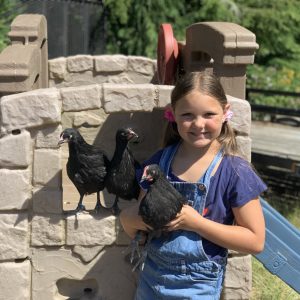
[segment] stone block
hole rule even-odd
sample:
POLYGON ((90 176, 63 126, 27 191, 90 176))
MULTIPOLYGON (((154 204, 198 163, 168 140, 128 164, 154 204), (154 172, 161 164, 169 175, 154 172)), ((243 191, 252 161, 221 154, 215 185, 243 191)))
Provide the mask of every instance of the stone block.
POLYGON ((95 65, 95 71, 98 72, 108 72, 106 73, 121 72, 126 71, 127 67, 127 63, 128 61, 127 56, 121 55, 99 55, 101 56, 96 56, 94 57, 95 65))
POLYGON ((0 261, 6 260, 25 259, 29 254, 29 249, 28 238, 29 232, 28 217, 27 213, 20 213, 16 214, 0 214, 0 235, 1 239, 0 250, 0 261))
POLYGON ((230 125, 241 134, 248 135, 250 134, 251 124, 251 108, 249 102, 242 99, 240 99, 233 97, 229 95, 226 95, 229 103, 230 103, 231 107, 230 109, 233 111, 233 116, 231 120, 230 121, 230 125))
POLYGON ((238 150, 239 155, 245 159, 250 162, 251 160, 251 139, 248 137, 242 136, 238 136, 236 137, 238 150))
POLYGON ((72 215, 67 217, 67 245, 79 245, 88 246, 105 245, 109 245, 113 244, 116 240, 116 217, 109 214, 95 215, 87 214, 83 213, 76 216, 72 215))
POLYGON ((224 288, 222 296, 222 299, 227 300, 239 300, 250 299, 250 295, 252 286, 252 276, 251 255, 242 256, 232 257, 228 260, 224 282, 224 288))
POLYGON ((62 213, 63 209, 62 208, 62 189, 44 187, 40 187, 33 190, 32 203, 33 212, 38 213, 50 213, 57 214, 62 213))
POLYGON ((14 262, 6 262, 0 263, 0 288, 1 292, 0 297, 1 300, 30 300, 31 280, 31 266, 29 260, 24 260, 26 261, 16 263, 14 262))
POLYGON ((105 113, 103 109, 97 109, 99 110, 77 112, 75 114, 74 112, 73 125, 78 128, 80 127, 84 127, 88 129, 87 131, 91 131, 91 127, 97 127, 101 126, 104 122, 108 115, 105 113))
POLYGON ((139 74, 149 75, 153 76, 154 74, 155 67, 156 63, 156 60, 155 60, 140 56, 128 56, 128 72, 141 73, 139 74))
POLYGON ((0 198, 0 210, 22 209, 26 209, 28 206, 28 202, 31 197, 31 174, 29 170, 16 170, 0 169, 0 191, 1 189, 0 198))
POLYGON ((171 103, 171 93, 174 87, 175 86, 167 85, 157 85, 158 93, 158 107, 163 108, 164 108, 171 103))
POLYGON ((13 130, 27 128, 31 128, 60 122, 61 118, 61 102, 59 99, 59 92, 55 87, 50 89, 43 89, 26 92, 2 97, 0 102, 1 126, 1 130, 3 134, 7 133, 13 130))
POLYGON ((61 88, 61 93, 63 104, 63 111, 80 111, 92 109, 96 109, 101 107, 101 86, 95 85, 84 85, 86 86, 77 87, 61 88))
POLYGON ((115 84, 103 83, 103 103, 104 109, 106 113, 110 113, 124 111, 152 111, 155 105, 155 98, 156 98, 154 85, 150 84, 141 84, 137 85, 121 84, 115 84))
MULTIPOLYGON (((102 80, 101 84, 102 83, 106 83, 123 84, 133 84, 135 83, 132 79, 127 72, 122 72, 124 73, 120 73, 114 74, 116 75, 110 74, 110 75, 105 77, 105 80, 102 80)), ((142 83, 149 83, 150 81, 149 77, 148 79, 147 77, 146 80, 142 80, 139 82, 142 83)), ((101 76, 96 76, 98 83, 98 78, 101 76)), ((141 76, 140 75, 140 80, 141 78, 141 76)))
POLYGON ((93 70, 93 57, 89 55, 75 55, 77 56, 68 57, 67 60, 67 70, 70 72, 81 72, 89 70, 93 70))
POLYGON ((137 56, 128 56, 128 64, 127 75, 130 81, 135 84, 139 84, 152 83, 153 81, 155 71, 156 61, 148 58, 137 56))
POLYGON ((38 148, 59 148, 58 143, 60 135, 62 131, 62 126, 60 125, 54 125, 56 126, 51 126, 40 128, 36 133, 36 142, 35 147, 38 148))
POLYGON ((61 160, 60 149, 56 150, 52 149, 38 149, 34 151, 34 158, 33 179, 34 185, 42 185, 50 187, 61 187, 61 171, 62 169, 61 164, 61 160))
POLYGON ((53 79, 54 78, 64 79, 64 78, 66 71, 66 58, 64 57, 60 57, 55 59, 49 60, 49 77, 53 79))
POLYGON ((37 215, 33 216, 32 222, 31 245, 34 246, 59 246, 64 244, 65 238, 65 224, 63 218, 62 220, 62 215, 56 215, 53 214, 49 215, 37 215))
POLYGON ((32 257, 32 300, 75 299, 84 299, 97 300, 101 299, 112 300, 120 299, 125 300, 133 300, 136 287, 136 274, 131 271, 132 266, 126 260, 124 256, 125 247, 108 247, 101 251, 90 263, 84 263, 69 249, 34 249, 32 257))
POLYGON ((83 86, 96 84, 98 83, 94 78, 94 74, 93 70, 89 70, 87 71, 66 73, 63 81, 59 82, 56 86, 58 88, 66 87, 70 87, 83 86))
POLYGON ((0 139, 0 167, 19 168, 27 168, 32 161, 32 143, 30 134, 26 131, 21 131, 20 134, 10 134, 1 138, 0 139))

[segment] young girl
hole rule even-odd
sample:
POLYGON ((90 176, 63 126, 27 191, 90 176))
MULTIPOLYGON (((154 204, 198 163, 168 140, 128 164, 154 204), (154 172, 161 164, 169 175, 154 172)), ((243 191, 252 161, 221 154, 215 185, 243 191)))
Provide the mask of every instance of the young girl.
MULTIPOLYGON (((146 245, 147 255, 144 268, 140 275, 136 296, 136 300, 175 299, 219 299, 227 260, 227 248, 246 253, 255 254, 263 251, 265 236, 265 227, 263 215, 258 196, 267 188, 253 170, 248 162, 236 155, 236 144, 235 135, 228 122, 232 114, 223 89, 219 81, 215 76, 200 72, 193 72, 186 75, 178 82, 171 94, 172 120, 169 115, 170 123, 166 133, 165 148, 158 152, 143 165, 157 163, 174 186, 189 200, 175 219, 170 222, 166 228, 168 234, 152 240, 146 245)), ((120 216, 121 223, 129 236, 133 238, 138 230, 148 230, 138 213, 139 203, 123 211, 120 216)), ((140 201, 146 192, 141 188, 140 201)))

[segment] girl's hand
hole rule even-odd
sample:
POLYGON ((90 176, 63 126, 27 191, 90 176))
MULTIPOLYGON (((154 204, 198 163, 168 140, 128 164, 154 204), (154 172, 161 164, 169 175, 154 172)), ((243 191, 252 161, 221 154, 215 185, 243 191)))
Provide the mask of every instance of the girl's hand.
POLYGON ((120 217, 120 221, 126 233, 132 238, 134 238, 137 231, 140 230, 144 231, 148 231, 150 230, 149 226, 144 223, 141 217, 138 213, 139 208, 139 204, 137 203, 130 207, 123 209, 119 217, 120 217))
POLYGON ((175 219, 174 219, 166 225, 166 230, 169 231, 180 230, 196 231, 199 227, 199 223, 203 217, 192 207, 188 205, 184 205, 181 211, 177 215, 175 219))

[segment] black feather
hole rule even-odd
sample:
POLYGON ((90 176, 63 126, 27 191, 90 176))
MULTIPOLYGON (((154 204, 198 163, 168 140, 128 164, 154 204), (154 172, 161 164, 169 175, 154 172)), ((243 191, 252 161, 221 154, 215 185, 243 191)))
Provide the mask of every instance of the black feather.
POLYGON ((95 209, 100 209, 100 197, 99 193, 105 188, 105 178, 107 174, 107 169, 109 165, 109 161, 105 153, 100 149, 87 143, 76 129, 68 128, 61 133, 59 144, 67 142, 69 147, 69 158, 66 167, 68 176, 80 194, 80 201, 79 199, 77 210, 83 209, 82 200, 85 194, 90 194, 97 193, 97 204, 95 209))
POLYGON ((116 136, 116 144, 114 154, 111 160, 110 165, 107 171, 107 175, 105 183, 107 191, 116 195, 114 206, 115 214, 119 213, 118 202, 119 197, 126 200, 137 199, 139 194, 140 188, 136 178, 136 170, 139 166, 139 163, 134 159, 133 155, 128 146, 129 141, 138 137, 136 133, 132 129, 128 128, 122 128, 117 131, 116 136))
POLYGON ((139 214, 142 218, 145 223, 153 228, 153 230, 158 230, 163 229, 164 226, 176 217, 177 213, 181 211, 182 207, 187 201, 185 197, 175 189, 171 183, 167 179, 164 174, 160 169, 158 165, 154 164, 152 165, 146 166, 144 170, 145 178, 150 184, 149 188, 146 194, 141 201, 139 208, 139 214))

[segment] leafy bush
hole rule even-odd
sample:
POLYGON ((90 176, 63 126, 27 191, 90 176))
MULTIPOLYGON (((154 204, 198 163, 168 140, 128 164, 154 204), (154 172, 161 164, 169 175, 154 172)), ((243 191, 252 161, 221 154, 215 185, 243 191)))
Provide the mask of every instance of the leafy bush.
MULTIPOLYGON (((257 65, 256 64, 248 66, 247 73, 247 87, 251 88, 256 88, 260 89, 282 91, 295 92, 300 93, 300 70, 289 68, 284 66, 282 67, 276 66, 278 67, 268 67, 257 65)), ((279 107, 300 108, 300 98, 291 96, 282 96, 255 94, 257 95, 251 94, 251 100, 256 104, 262 104, 279 107)))
POLYGON ((10 28, 10 24, 17 14, 17 10, 13 9, 16 7, 17 1, 15 0, 0 0, 0 52, 6 47, 9 42, 9 37, 8 39, 7 34, 10 28))

